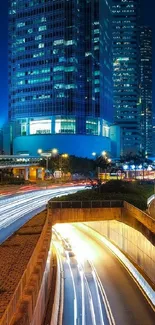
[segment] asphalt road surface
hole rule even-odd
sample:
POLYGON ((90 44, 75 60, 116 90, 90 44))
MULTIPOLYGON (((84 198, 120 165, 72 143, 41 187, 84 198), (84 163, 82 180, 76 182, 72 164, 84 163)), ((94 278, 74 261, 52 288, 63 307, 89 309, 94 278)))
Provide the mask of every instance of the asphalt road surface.
POLYGON ((35 215, 41 211, 45 209, 47 202, 52 198, 60 196, 71 193, 74 193, 81 189, 85 187, 63 187, 59 188, 43 190, 33 191, 23 194, 6 197, 0 199, 0 243, 1 243, 23 225, 27 221, 35 215))
POLYGON ((102 298, 96 285, 97 283, 96 279, 94 279, 93 270, 94 267, 100 279, 107 296, 114 319, 114 323, 117 325, 155 325, 155 314, 151 307, 138 287, 132 278, 123 266, 118 260, 103 244, 99 244, 76 228, 69 224, 67 225, 57 225, 56 229, 65 240, 65 243, 63 240, 63 248, 61 253, 64 265, 64 269, 65 285, 63 325, 92 325, 108 324, 108 317, 104 308, 102 298), (80 274, 80 273, 82 271, 83 281, 80 274), (67 249, 67 242, 69 246, 67 249))

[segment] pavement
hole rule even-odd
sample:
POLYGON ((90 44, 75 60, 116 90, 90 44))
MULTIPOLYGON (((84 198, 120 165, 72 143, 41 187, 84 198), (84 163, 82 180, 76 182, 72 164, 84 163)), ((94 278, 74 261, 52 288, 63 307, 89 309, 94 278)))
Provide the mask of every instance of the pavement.
MULTIPOLYGON (((107 296, 113 315, 116 325, 155 325, 155 313, 139 288, 133 279, 115 256, 103 245, 99 244, 89 237, 77 229, 68 225, 67 227, 70 227, 68 231, 65 230, 67 234, 67 238, 71 238, 73 249, 75 249, 75 257, 78 261, 85 255, 87 259, 91 258, 91 262, 95 268, 107 296)), ((73 324, 73 288, 69 279, 69 271, 65 266, 66 271, 65 284, 65 289, 67 289, 65 297, 64 311, 64 325, 72 325, 73 324)), ((71 261, 72 273, 74 269, 74 277, 75 282, 78 280, 75 262, 71 261)), ((87 306, 85 303, 85 316, 86 324, 91 324, 90 320, 88 320, 89 314, 87 311, 87 306)), ((80 286, 76 286, 77 290, 77 295, 80 296, 80 286)), ((96 321, 92 324, 100 324, 96 316, 96 321)), ((94 312, 96 308, 96 303, 94 306, 94 312)), ((62 230, 63 232, 65 225, 63 225, 62 230)), ((90 284, 92 279, 89 277, 90 284)), ((91 296, 95 297, 94 292, 91 296)), ((60 225, 58 229, 60 233, 60 225)), ((89 276, 88 272, 85 273, 89 276)))

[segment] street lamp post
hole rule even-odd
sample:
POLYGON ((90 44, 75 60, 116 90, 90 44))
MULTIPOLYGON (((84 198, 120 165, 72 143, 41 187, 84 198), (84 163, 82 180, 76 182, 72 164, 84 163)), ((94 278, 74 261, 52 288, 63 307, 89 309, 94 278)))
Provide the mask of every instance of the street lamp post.
POLYGON ((41 156, 46 158, 46 171, 48 171, 48 160, 51 156, 51 153, 49 152, 43 152, 43 150, 42 149, 38 149, 38 151, 37 151, 41 156))
MULTIPOLYGON (((60 166, 59 166, 62 173, 63 169, 63 159, 66 160, 64 159, 68 159, 69 155, 67 153, 63 153, 65 154, 60 155, 60 166)), ((61 175, 62 177, 62 174, 61 175)))

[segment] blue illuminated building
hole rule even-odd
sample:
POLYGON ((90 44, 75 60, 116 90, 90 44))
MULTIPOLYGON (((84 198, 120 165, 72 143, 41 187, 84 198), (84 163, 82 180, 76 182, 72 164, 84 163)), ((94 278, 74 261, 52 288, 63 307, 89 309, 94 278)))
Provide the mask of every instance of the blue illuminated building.
POLYGON ((115 122, 120 126, 121 132, 121 154, 125 154, 130 152, 137 153, 142 149, 141 142, 142 144, 141 133, 141 115, 140 70, 140 61, 139 38, 140 0, 112 0, 113 4, 112 6, 113 20, 113 71, 114 93, 114 108, 115 122))
MULTIPOLYGON (((111 151, 111 143, 116 142, 114 138, 110 139, 110 126, 113 118, 112 103, 112 59, 111 0, 81 0, 77 1, 73 0, 68 1, 62 0, 19 0, 13 1, 9 0, 9 117, 12 128, 13 154, 26 153, 35 155, 38 149, 49 150, 56 147, 60 152, 66 152, 80 156, 91 156, 92 151, 99 152, 103 150, 111 151)), ((119 149, 115 148, 115 154, 119 149)))
POLYGON ((141 82, 140 86, 141 94, 142 107, 141 114, 141 127, 142 141, 143 151, 144 151, 146 155, 150 156, 152 154, 153 150, 153 144, 152 142, 153 132, 152 126, 153 128, 152 105, 152 31, 150 27, 146 26, 141 26, 140 29, 140 62, 141 78, 141 82))

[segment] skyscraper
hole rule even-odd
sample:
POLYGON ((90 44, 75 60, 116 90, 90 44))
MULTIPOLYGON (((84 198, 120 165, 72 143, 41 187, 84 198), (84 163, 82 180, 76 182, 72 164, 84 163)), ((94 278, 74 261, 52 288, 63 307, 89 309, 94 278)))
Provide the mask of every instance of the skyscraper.
POLYGON ((23 0, 9 1, 9 117, 13 124, 13 143, 14 153, 22 152, 35 153, 38 147, 47 150, 56 146, 60 152, 68 150, 73 154, 83 155, 89 151, 110 150, 109 124, 112 120, 112 52, 111 29, 111 0, 102 0, 78 1, 72 0, 68 1, 62 0, 35 0, 31 1, 23 0))
POLYGON ((142 143, 142 147, 145 153, 145 154, 150 155, 152 154, 152 31, 150 27, 145 26, 141 26, 140 29, 140 58, 141 80, 140 86, 141 94, 142 107, 141 114, 141 123, 142 143))
POLYGON ((140 95, 140 88, 139 49, 139 35, 138 31, 139 23, 139 0, 113 0, 112 10, 113 16, 113 67, 114 97, 115 122, 121 127, 121 154, 125 154, 129 152, 138 152, 141 148, 140 121, 141 104, 140 95))

